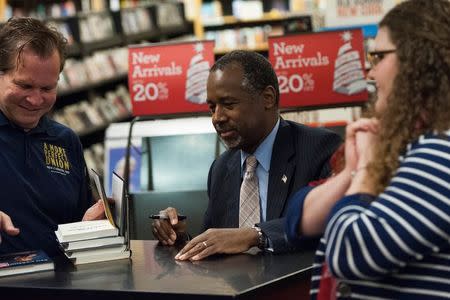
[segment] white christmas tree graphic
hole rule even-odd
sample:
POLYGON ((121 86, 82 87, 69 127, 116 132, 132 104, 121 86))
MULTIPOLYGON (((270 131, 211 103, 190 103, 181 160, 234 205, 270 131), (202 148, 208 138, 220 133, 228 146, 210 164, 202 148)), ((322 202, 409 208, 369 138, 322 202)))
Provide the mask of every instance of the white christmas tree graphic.
POLYGON ((338 56, 335 62, 335 66, 333 88, 335 92, 348 95, 352 95, 360 92, 366 89, 366 85, 359 52, 352 49, 351 41, 353 37, 351 32, 345 30, 341 35, 344 45, 341 46, 338 51, 338 56))
POLYGON ((204 59, 203 55, 204 47, 202 43, 196 43, 194 46, 194 50, 196 54, 191 58, 189 67, 187 71, 186 88, 185 96, 187 101, 200 104, 206 103, 206 87, 210 66, 209 62, 204 59))

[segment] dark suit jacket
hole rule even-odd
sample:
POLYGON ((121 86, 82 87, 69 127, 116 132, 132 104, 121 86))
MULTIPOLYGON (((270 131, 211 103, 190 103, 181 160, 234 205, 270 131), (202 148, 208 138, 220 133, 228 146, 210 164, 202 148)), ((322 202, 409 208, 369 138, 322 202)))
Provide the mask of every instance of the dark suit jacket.
MULTIPOLYGON (((259 224, 259 226, 272 243, 274 252, 280 252, 295 250, 295 246, 289 243, 284 230, 284 219, 290 196, 299 189, 305 186, 310 182, 328 177, 330 173, 329 159, 342 141, 338 135, 326 129, 312 128, 293 122, 281 119, 280 124, 273 147, 268 185, 266 221, 259 224), (282 179, 284 175, 288 178, 284 183, 282 179)), ((240 155, 240 150, 228 150, 213 162, 209 172, 208 181, 208 191, 209 201, 204 220, 204 229, 213 228, 237 228, 239 224, 239 200, 241 180, 240 155)))

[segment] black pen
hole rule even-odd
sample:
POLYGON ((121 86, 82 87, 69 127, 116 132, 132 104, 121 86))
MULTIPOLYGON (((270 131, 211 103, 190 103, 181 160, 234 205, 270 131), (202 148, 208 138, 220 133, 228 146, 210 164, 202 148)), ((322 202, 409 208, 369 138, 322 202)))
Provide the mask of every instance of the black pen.
MULTIPOLYGON (((154 214, 150 215, 150 218, 153 219, 162 219, 166 220, 169 219, 168 216, 164 215, 156 214, 157 215, 154 214)), ((186 215, 179 215, 177 216, 179 221, 184 220, 187 218, 186 215)))

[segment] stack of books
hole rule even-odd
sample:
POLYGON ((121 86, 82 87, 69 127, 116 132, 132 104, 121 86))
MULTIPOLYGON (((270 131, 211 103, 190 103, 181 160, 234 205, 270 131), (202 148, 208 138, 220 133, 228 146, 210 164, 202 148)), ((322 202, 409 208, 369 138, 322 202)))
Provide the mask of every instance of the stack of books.
POLYGON ((130 258, 131 254, 129 247, 128 233, 125 229, 127 222, 125 222, 127 205, 123 200, 125 197, 124 183, 122 178, 115 176, 112 199, 115 205, 113 210, 106 196, 104 188, 99 175, 95 170, 91 169, 91 176, 97 188, 98 193, 103 203, 105 211, 106 219, 100 220, 75 222, 73 223, 59 224, 55 234, 62 250, 67 258, 71 260, 74 265, 130 258))
POLYGON ((85 221, 63 224, 58 225, 58 229, 55 232, 56 236, 65 255, 76 265, 97 262, 129 258, 130 254, 123 236, 119 236, 118 228, 113 225, 107 218, 103 220, 85 221))

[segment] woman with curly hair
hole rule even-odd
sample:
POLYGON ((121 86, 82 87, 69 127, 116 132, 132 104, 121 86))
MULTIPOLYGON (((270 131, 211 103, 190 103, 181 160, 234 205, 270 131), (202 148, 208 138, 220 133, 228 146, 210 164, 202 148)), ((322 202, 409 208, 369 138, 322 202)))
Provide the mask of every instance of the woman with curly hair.
POLYGON ((299 198, 304 197, 299 215, 294 213, 288 217, 287 229, 291 238, 315 235, 325 232, 316 255, 311 286, 311 298, 326 299, 345 298, 376 299, 446 299, 450 296, 450 2, 446 0, 410 0, 397 5, 382 19, 375 42, 375 51, 370 53, 372 68, 368 76, 376 82, 377 90, 374 119, 362 119, 348 126, 346 134, 345 156, 346 160, 344 170, 317 188, 301 190, 299 198))

